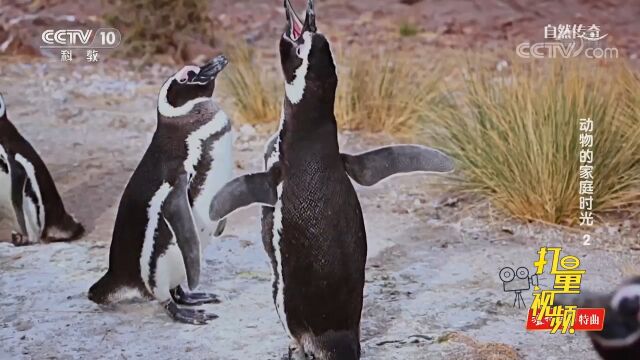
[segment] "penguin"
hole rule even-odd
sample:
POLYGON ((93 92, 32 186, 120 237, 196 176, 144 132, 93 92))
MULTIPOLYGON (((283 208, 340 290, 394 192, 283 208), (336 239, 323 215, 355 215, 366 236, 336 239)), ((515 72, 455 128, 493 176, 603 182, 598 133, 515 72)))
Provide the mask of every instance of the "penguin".
POLYGON ((603 360, 635 360, 640 359, 640 275, 626 281, 610 294, 588 293, 584 292, 576 295, 566 295, 560 294, 556 295, 555 303, 562 305, 576 305, 580 308, 605 308, 605 317, 602 331, 588 333, 595 350, 603 360))
POLYGON ((290 359, 344 360, 360 359, 360 328, 367 250, 366 234, 362 210, 352 181, 365 186, 371 186, 390 176, 415 172, 451 172, 454 164, 449 157, 437 150, 417 145, 387 146, 356 155, 341 153, 337 142, 337 126, 334 111, 335 94, 338 80, 334 60, 328 40, 316 29, 314 0, 308 0, 305 22, 300 20, 289 2, 284 0, 287 27, 278 44, 285 82, 285 94, 279 132, 267 143, 264 159, 265 171, 238 177, 223 186, 213 198, 209 215, 215 221, 222 219, 237 209, 254 204, 262 204, 262 240, 272 264, 272 294, 277 314, 291 342, 288 355, 290 359))
POLYGON ((7 218, 13 223, 14 229, 11 236, 12 243, 17 246, 29 245, 40 241, 47 242, 70 241, 80 238, 84 233, 85 229, 73 216, 66 211, 53 179, 43 161, 29 142, 22 136, 14 125, 9 121, 6 106, 1 93, 0 96, 0 218, 7 218))
MULTIPOLYGON (((109 266, 105 275, 91 287, 88 293, 89 299, 99 304, 108 304, 119 298, 123 291, 132 289, 149 298, 158 300, 172 319, 179 322, 200 325, 218 317, 200 310, 180 307, 178 305, 192 306, 220 302, 215 294, 189 292, 181 285, 186 282, 190 291, 198 285, 200 272, 201 232, 199 216, 203 199, 212 200, 211 189, 221 181, 214 178, 216 170, 221 169, 223 179, 231 174, 229 166, 231 126, 229 118, 212 100, 216 78, 229 62, 221 54, 201 67, 185 66, 164 83, 158 95, 157 127, 149 146, 131 177, 121 198, 114 227, 109 256, 109 266)), ((204 218, 210 223, 208 202, 204 211, 204 218)))

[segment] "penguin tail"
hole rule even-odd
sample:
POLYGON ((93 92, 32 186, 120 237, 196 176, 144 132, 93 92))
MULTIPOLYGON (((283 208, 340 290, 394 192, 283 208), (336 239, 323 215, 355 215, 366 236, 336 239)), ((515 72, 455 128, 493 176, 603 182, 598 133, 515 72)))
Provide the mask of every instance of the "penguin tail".
POLYGON ((47 232, 46 242, 64 242, 73 241, 78 239, 82 237, 85 233, 85 229, 83 225, 79 222, 71 215, 65 214, 61 223, 53 226, 47 232))
POLYGON ((118 286, 112 277, 110 272, 108 270, 107 273, 100 278, 96 283, 91 286, 87 294, 89 299, 90 300, 98 304, 105 304, 109 302, 110 296, 116 292, 118 288, 118 286))

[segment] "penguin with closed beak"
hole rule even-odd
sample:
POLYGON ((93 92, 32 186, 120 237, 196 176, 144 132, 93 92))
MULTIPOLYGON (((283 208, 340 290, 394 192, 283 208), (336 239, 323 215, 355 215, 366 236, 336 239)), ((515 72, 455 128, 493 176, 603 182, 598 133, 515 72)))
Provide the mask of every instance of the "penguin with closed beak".
POLYGON ((611 293, 605 294, 583 292, 575 295, 566 295, 560 294, 556 295, 555 303, 562 305, 575 305, 579 308, 604 308, 606 312, 602 331, 596 332, 587 332, 595 349, 603 360, 635 360, 640 359, 640 275, 628 280, 611 293))
POLYGON ((46 242, 69 241, 77 239, 82 236, 86 229, 66 211, 53 179, 43 161, 32 146, 18 131, 8 118, 6 105, 0 93, 0 218, 7 218, 11 220, 14 226, 11 238, 14 245, 18 246, 27 245, 41 241, 46 242))
POLYGON ((214 196, 210 213, 213 220, 222 219, 236 209, 256 203, 263 205, 262 240, 272 263, 274 303, 281 322, 290 339, 289 359, 348 360, 360 358, 360 324, 367 252, 366 234, 361 206, 351 180, 367 187, 395 174, 415 172, 449 172, 453 170, 452 160, 437 150, 415 145, 387 146, 357 155, 341 154, 338 144, 336 119, 334 115, 335 94, 338 81, 334 60, 328 40, 317 31, 313 0, 308 0, 305 22, 300 20, 289 2, 284 0, 288 26, 280 40, 279 48, 285 83, 285 96, 279 132, 268 143, 265 155, 265 171, 238 177, 227 184, 214 196))
POLYGON ((176 321, 201 325, 218 316, 201 311, 177 306, 182 305, 189 306, 220 302, 214 294, 189 292, 181 286, 186 282, 191 290, 199 284, 201 249, 200 238, 204 224, 198 220, 198 211, 209 222, 208 211, 209 203, 213 195, 210 191, 211 185, 217 181, 222 185, 231 175, 230 148, 230 121, 212 100, 217 75, 224 69, 228 62, 224 56, 218 56, 201 67, 187 65, 166 81, 159 92, 157 129, 147 150, 128 183, 121 199, 113 232, 107 273, 90 288, 88 296, 94 303, 103 304, 113 301, 122 290, 133 289, 159 301, 170 316, 176 321), (198 205, 202 196, 208 199, 207 205, 203 211, 198 205), (217 169, 221 170, 221 180, 215 178, 217 169))

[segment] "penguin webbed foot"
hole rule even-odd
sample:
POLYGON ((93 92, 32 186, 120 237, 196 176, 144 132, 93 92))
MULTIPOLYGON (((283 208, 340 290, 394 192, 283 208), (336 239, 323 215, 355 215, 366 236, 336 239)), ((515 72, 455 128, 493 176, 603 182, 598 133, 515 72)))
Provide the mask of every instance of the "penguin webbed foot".
POLYGON ((172 297, 175 303, 180 305, 191 306, 196 306, 206 304, 216 304, 221 303, 217 295, 211 293, 197 292, 193 292, 189 293, 185 291, 180 285, 174 289, 170 291, 172 297))
POLYGON ((218 318, 218 316, 214 314, 206 313, 203 309, 198 309, 180 308, 173 300, 169 300, 164 303, 164 307, 167 312, 175 321, 188 324, 197 325, 203 325, 207 324, 209 320, 212 320, 218 318))
POLYGON ((28 237, 19 233, 14 231, 11 235, 11 241, 13 245, 17 247, 22 246, 26 246, 31 245, 31 243, 28 237))

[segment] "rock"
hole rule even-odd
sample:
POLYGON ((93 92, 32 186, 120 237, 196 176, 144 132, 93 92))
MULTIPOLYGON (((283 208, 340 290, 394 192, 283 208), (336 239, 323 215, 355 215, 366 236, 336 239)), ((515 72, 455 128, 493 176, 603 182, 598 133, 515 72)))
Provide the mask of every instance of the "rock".
POLYGON ((16 331, 25 331, 30 329, 34 326, 32 322, 30 320, 22 321, 24 320, 19 320, 14 324, 14 329, 15 327, 16 331))

